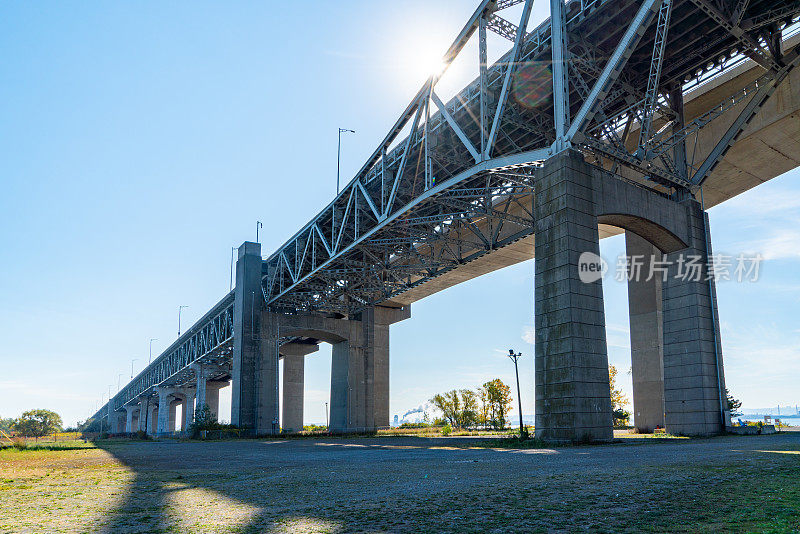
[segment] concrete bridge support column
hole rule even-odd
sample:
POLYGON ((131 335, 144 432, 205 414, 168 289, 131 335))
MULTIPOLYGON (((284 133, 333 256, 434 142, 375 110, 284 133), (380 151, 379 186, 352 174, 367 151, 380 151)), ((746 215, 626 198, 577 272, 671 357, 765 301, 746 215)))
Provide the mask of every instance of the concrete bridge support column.
POLYGON ((653 259, 661 261, 663 253, 648 241, 632 232, 626 232, 626 250, 630 262, 628 288, 632 368, 634 424, 639 431, 645 433, 652 432, 655 427, 664 427, 663 325, 662 308, 662 277, 657 274, 648 280, 653 270, 653 259))
POLYGON ((160 387, 156 389, 158 396, 158 413, 156 431, 156 435, 163 435, 169 433, 170 405, 170 396, 175 392, 175 388, 160 387))
POLYGON ((148 424, 148 435, 157 435, 158 431, 158 426, 159 406, 155 405, 151 406, 147 424, 148 424))
POLYGON ((708 220, 699 203, 691 199, 683 202, 688 214, 689 239, 688 248, 668 255, 667 260, 670 265, 667 278, 663 285, 664 379, 665 419, 667 432, 688 435, 707 435, 722 431, 729 422, 729 413, 723 414, 725 386, 714 283, 707 280, 707 253, 711 256, 710 235, 707 231, 708 220), (691 273, 686 263, 692 258, 699 258, 701 273, 691 273))
POLYGON ((134 414, 138 408, 134 406, 125 406, 126 414, 126 423, 125 432, 129 433, 133 433, 137 430, 134 427, 134 414))
POLYGON ((181 425, 177 418, 177 407, 182 406, 184 402, 182 398, 175 398, 170 402, 169 407, 169 413, 168 432, 172 433, 177 432, 181 430, 181 425))
POLYGON ((316 344, 290 343, 280 347, 280 353, 283 357, 283 395, 281 427, 283 432, 289 433, 303 431, 304 379, 304 364, 306 355, 318 351, 320 347, 316 344))
POLYGON ((218 420, 221 419, 219 412, 219 396, 220 398, 219 390, 228 385, 227 382, 213 381, 206 381, 206 396, 205 403, 209 406, 212 416, 218 420))
POLYGON ((118 425, 118 415, 113 408, 113 400, 108 401, 108 430, 110 434, 115 434, 120 432, 118 425))
MULTIPOLYGON (((602 285, 600 277, 588 283, 580 278, 581 256, 587 252, 599 257, 598 219, 591 170, 578 152, 566 151, 548 160, 535 179, 535 216, 536 222, 535 259, 535 328, 536 436, 542 439, 559 441, 610 440, 613 436, 602 285)), ((587 266, 584 274, 589 278, 592 273, 587 266)))
POLYGON ((150 409, 149 404, 149 398, 141 398, 139 404, 138 430, 147 433, 148 431, 147 422, 148 424, 148 414, 150 409))
POLYGON ((334 432, 374 431, 378 428, 389 426, 389 326, 410 317, 410 307, 402 308, 374 307, 364 310, 360 315, 360 320, 353 320, 348 340, 333 344, 332 356, 330 429, 334 432))
POLYGON ((262 264, 260 243, 245 242, 239 249, 236 271, 236 284, 234 300, 234 338, 232 380, 231 423, 256 435, 273 434, 279 433, 278 390, 278 319, 272 314, 264 313, 263 297, 261 288, 262 264))
POLYGON ((184 388, 180 391, 183 397, 183 403, 181 427, 181 431, 187 431, 189 426, 194 422, 195 400, 196 390, 192 388, 184 388))

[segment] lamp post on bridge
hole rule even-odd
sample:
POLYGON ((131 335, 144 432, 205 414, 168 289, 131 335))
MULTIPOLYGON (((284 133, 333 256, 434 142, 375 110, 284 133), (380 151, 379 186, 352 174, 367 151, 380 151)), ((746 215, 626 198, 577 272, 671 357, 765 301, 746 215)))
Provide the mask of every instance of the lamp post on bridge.
POLYGON ((178 339, 181 335, 181 315, 182 309, 185 309, 189 307, 188 305, 180 305, 179 307, 178 320, 178 339))
POLYGON ((340 171, 341 149, 341 133, 357 133, 353 130, 349 129, 338 128, 338 140, 337 163, 337 185, 336 192, 338 196, 340 188, 340 171))
POLYGON ((256 230, 256 243, 260 243, 259 238, 259 229, 262 228, 263 228, 263 224, 261 221, 257 221, 256 230))
POLYGON ((525 439, 525 432, 523 422, 520 386, 519 382, 518 367, 518 360, 522 355, 522 353, 517 353, 515 354, 513 349, 509 349, 509 358, 514 361, 515 368, 516 382, 518 394, 519 420, 520 422, 520 440, 525 439))
POLYGON ((156 338, 151 338, 149 341, 149 364, 152 363, 152 343, 158 339, 156 338))
POLYGON ((130 378, 133 379, 134 375, 134 362, 139 360, 134 358, 134 359, 131 360, 131 374, 130 378))
POLYGON ((121 377, 125 374, 123 373, 119 373, 118 376, 118 394, 121 388, 121 377))

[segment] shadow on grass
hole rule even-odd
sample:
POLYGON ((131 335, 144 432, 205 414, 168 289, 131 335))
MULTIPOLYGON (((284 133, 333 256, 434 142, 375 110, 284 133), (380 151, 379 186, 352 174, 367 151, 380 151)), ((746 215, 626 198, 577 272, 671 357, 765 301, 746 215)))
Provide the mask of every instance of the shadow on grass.
MULTIPOLYGON (((567 447, 550 450, 538 442, 524 443, 510 439, 408 438, 358 439, 319 437, 312 440, 168 441, 97 444, 130 469, 134 476, 121 503, 109 516, 101 532, 232 532, 449 531, 478 532, 487 530, 525 532, 579 529, 620 530, 679 530, 691 523, 697 530, 730 528, 725 513, 736 512, 744 530, 766 525, 794 527, 800 488, 787 469, 797 455, 769 455, 747 450, 747 461, 774 467, 775 471, 761 480, 746 476, 756 465, 716 465, 717 452, 693 460, 686 454, 700 449, 673 442, 676 447, 567 447), (765 495, 781 492, 785 501, 777 501, 769 512, 783 522, 766 518, 763 506, 765 495), (710 514, 703 503, 732 504, 718 514, 710 514)), ((727 455, 734 451, 724 440, 699 442, 727 455)), ((794 439, 787 450, 797 450, 800 440, 794 439)))

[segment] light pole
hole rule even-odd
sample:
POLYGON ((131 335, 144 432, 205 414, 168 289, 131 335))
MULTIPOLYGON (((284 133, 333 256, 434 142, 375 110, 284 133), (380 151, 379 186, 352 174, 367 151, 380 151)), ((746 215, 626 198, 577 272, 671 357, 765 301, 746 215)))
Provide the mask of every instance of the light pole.
POLYGON ((182 309, 185 309, 189 307, 188 305, 180 305, 179 307, 178 320, 179 325, 178 330, 178 338, 180 337, 181 333, 181 315, 182 309))
POLYGON ((262 228, 263 228, 263 223, 259 221, 257 221, 256 230, 256 243, 260 243, 259 238, 259 229, 262 228))
POLYGON ((326 428, 329 432, 329 425, 328 406, 328 402, 325 402, 326 421, 326 428))
POLYGON ((124 374, 125 373, 122 373, 118 374, 118 394, 121 388, 121 378, 124 374))
POLYGON ((134 375, 134 362, 139 360, 134 358, 134 359, 131 360, 131 374, 130 378, 133 379, 134 375))
POLYGON ((340 186, 340 171, 341 149, 341 133, 357 133, 353 130, 349 129, 338 128, 338 141, 337 164, 337 187, 336 192, 338 196, 340 186))
POLYGON ((517 353, 515 354, 513 349, 509 349, 509 358, 513 360, 515 366, 516 382, 518 393, 519 418, 520 422, 520 439, 524 439, 525 429, 524 431, 523 420, 521 398, 518 370, 518 360, 522 355, 522 353, 517 353))
POLYGON ((149 341, 149 363, 152 363, 152 343, 158 339, 156 338, 151 338, 149 341))
POLYGON ((234 261, 235 253, 237 249, 236 247, 231 247, 231 257, 230 278, 230 289, 228 290, 232 291, 233 287, 234 273, 234 261))

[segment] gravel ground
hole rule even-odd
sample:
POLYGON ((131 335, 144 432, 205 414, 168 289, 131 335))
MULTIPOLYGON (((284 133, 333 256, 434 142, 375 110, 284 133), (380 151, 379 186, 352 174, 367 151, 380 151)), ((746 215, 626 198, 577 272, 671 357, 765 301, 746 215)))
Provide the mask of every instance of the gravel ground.
POLYGON ((543 449, 493 449, 471 438, 392 438, 261 440, 214 442, 140 442, 104 444, 101 450, 5 454, 0 457, 0 532, 348 532, 352 531, 477 532, 597 532, 648 531, 800 532, 800 432, 786 432, 771 436, 736 436, 691 440, 627 440, 621 444, 543 449))

